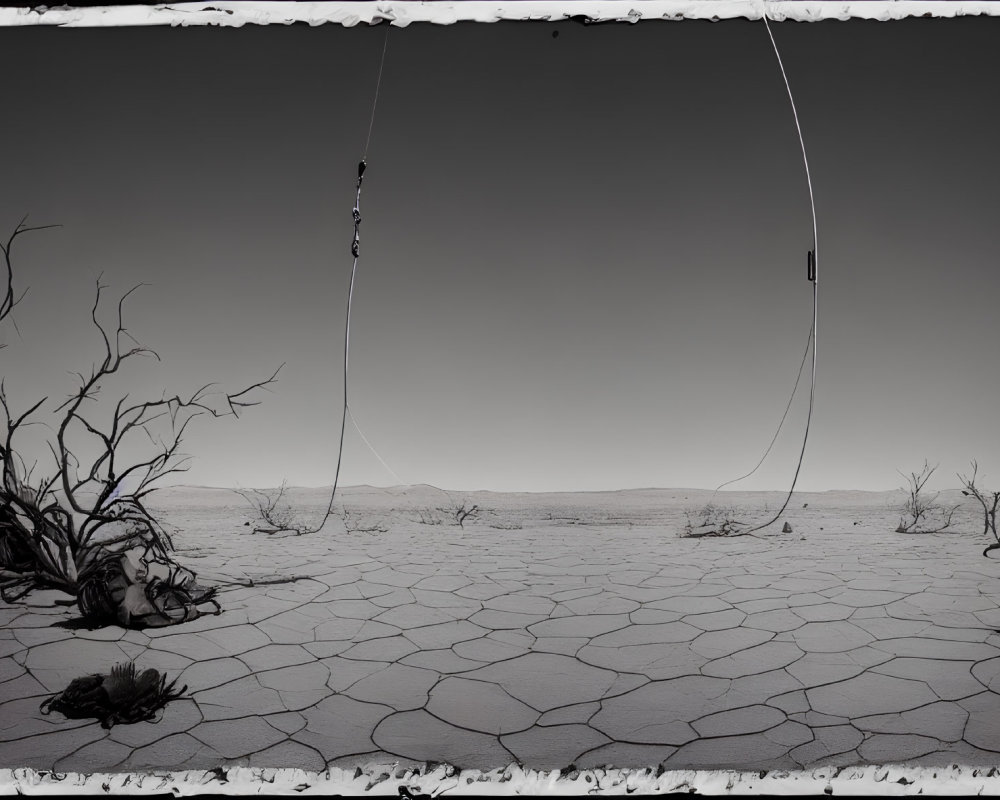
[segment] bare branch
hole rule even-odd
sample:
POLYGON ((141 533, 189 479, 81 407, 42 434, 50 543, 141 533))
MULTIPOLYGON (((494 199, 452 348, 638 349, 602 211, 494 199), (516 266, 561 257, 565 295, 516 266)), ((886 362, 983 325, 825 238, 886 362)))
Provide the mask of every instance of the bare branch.
MULTIPOLYGON (((15 238, 25 233, 61 226, 56 225, 26 226, 27 215, 17 225, 5 244, 0 241, 0 250, 4 256, 5 280, 0 286, 0 322, 9 317, 13 310, 23 299, 27 293, 27 287, 17 296, 14 290, 14 272, 11 257, 11 252, 15 238)), ((0 343, 0 348, 6 346, 0 343)), ((12 317, 11 322, 16 326, 12 317)))
POLYGON ((238 413, 237 409, 255 406, 260 404, 260 401, 250 402, 240 399, 256 389, 263 388, 269 390, 269 386, 275 382, 278 374, 284 366, 284 361, 272 374, 268 379, 256 383, 237 393, 229 394, 226 396, 230 410, 233 416, 238 417, 238 413))

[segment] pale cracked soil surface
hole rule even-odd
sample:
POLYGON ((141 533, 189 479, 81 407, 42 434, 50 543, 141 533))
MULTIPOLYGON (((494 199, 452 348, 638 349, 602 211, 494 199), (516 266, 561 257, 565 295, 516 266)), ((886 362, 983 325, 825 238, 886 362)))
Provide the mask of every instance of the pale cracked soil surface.
MULTIPOLYGON (((452 495, 480 504, 483 517, 463 528, 416 510, 445 505, 447 495, 417 486, 407 492, 354 489, 343 494, 356 517, 379 523, 388 531, 349 532, 337 517, 320 533, 301 537, 250 536, 240 499, 224 491, 170 489, 154 504, 177 530, 178 558, 208 584, 225 582, 222 614, 172 628, 142 631, 64 627, 77 611, 54 605, 51 592, 0 609, 0 766, 84 772, 201 769, 227 764, 308 769, 378 762, 444 761, 465 768, 493 768, 515 761, 536 768, 663 765, 667 768, 806 768, 829 763, 997 764, 1000 744, 1000 563, 982 558, 982 528, 970 513, 949 534, 898 535, 886 495, 797 495, 788 514, 794 533, 727 539, 679 539, 685 508, 696 508, 708 495, 692 491, 549 495, 452 495), (103 729, 95 722, 39 714, 39 703, 75 678, 128 659, 163 670, 189 688, 156 721, 103 729)), ((744 494, 740 504, 775 505, 773 496, 744 494)))

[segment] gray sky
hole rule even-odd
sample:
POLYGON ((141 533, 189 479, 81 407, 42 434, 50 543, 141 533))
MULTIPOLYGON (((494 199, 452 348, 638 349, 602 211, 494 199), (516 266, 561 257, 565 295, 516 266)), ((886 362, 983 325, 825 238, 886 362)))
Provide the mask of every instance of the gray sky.
MULTIPOLYGON (((804 264, 812 233, 805 178, 784 86, 762 22, 717 23, 417 25, 391 31, 363 195, 362 255, 355 298, 351 359, 352 410, 366 435, 403 482, 469 489, 580 490, 657 486, 711 487, 748 471, 763 453, 785 406, 808 335, 812 302, 804 264)), ((32 223, 64 226, 17 241, 19 280, 32 289, 15 316, 23 339, 6 330, 1 372, 16 403, 40 393, 61 399, 101 347, 87 320, 97 273, 115 293, 148 281, 126 312, 131 332, 162 355, 163 364, 143 364, 106 392, 188 390, 212 379, 234 388, 288 362, 273 393, 241 420, 193 426, 184 448, 196 458, 184 482, 223 485, 328 484, 332 481, 340 413, 342 343, 355 171, 364 144, 385 28, 327 27, 0 29, 0 73, 6 75, 0 230, 9 231, 26 212, 32 223)), ((815 414, 799 489, 892 489, 926 458, 939 463, 942 487, 975 456, 989 477, 1000 478, 996 305, 1000 284, 995 257, 1000 151, 996 147, 1000 20, 989 18, 772 24, 797 101, 813 175, 820 229, 819 368, 815 414)), ((757 474, 734 489, 785 489, 794 471, 805 419, 806 381, 779 441, 757 474)), ((341 482, 396 484, 349 427, 341 482)))

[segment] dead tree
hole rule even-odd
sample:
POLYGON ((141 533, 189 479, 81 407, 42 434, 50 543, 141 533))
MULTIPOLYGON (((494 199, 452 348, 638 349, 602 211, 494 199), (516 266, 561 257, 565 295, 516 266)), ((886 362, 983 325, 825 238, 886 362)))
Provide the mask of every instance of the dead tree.
MULTIPOLYGON (((213 602, 214 589, 199 587, 193 574, 171 558, 172 543, 169 534, 145 505, 148 497, 168 475, 186 471, 189 459, 179 451, 187 427, 196 417, 239 417, 242 410, 258 404, 254 393, 274 383, 281 366, 268 378, 235 392, 210 392, 211 383, 188 395, 163 393, 158 399, 133 401, 127 393, 111 405, 99 402, 110 380, 135 358, 160 358, 154 351, 138 344, 125 327, 123 314, 126 301, 142 284, 133 287, 118 299, 115 327, 99 322, 98 315, 104 287, 99 280, 90 316, 103 344, 103 357, 86 373, 75 373, 79 384, 66 400, 45 413, 48 397, 39 398, 24 410, 12 409, 0 379, 0 594, 9 603, 37 588, 55 588, 73 595, 84 616, 95 623, 114 621, 136 627, 172 624, 199 616, 199 605, 213 602), (47 473, 37 473, 37 460, 28 468, 18 437, 29 425, 45 424, 53 432, 45 443, 54 463, 47 473), (140 460, 123 455, 138 440, 145 442, 148 457, 140 460)), ((18 235, 35 229, 20 223, 3 248, 7 279, 0 311, 1 322, 25 295, 15 296, 11 246, 18 235)))
POLYGON ((903 514, 909 517, 909 522, 901 515, 896 533, 934 533, 943 531, 949 528, 958 506, 946 507, 936 503, 939 493, 931 495, 925 491, 925 486, 936 469, 937 465, 932 468, 926 460, 920 473, 912 472, 908 476, 900 473, 907 483, 908 496, 900 508, 903 514), (922 527, 925 525, 936 525, 936 527, 922 527))
POLYGON ((458 525, 464 529, 464 521, 477 519, 479 515, 479 509, 478 505, 473 505, 469 508, 466 500, 450 511, 458 525))
POLYGON ((1000 549, 1000 537, 997 530, 997 513, 1000 506, 1000 491, 985 491, 977 486, 977 479, 978 465, 977 460, 972 460, 972 477, 967 477, 961 474, 957 476, 965 488, 961 493, 966 496, 973 496, 980 504, 984 513, 984 535, 992 535, 996 541, 988 546, 983 552, 984 557, 989 557, 988 553, 993 550, 1000 549))
POLYGON ((271 534, 286 532, 301 534, 302 530, 301 525, 296 525, 294 512, 288 503, 283 501, 287 486, 287 481, 283 480, 281 484, 276 490, 248 489, 233 489, 233 491, 245 499, 253 508, 266 527, 256 526, 251 532, 271 534))

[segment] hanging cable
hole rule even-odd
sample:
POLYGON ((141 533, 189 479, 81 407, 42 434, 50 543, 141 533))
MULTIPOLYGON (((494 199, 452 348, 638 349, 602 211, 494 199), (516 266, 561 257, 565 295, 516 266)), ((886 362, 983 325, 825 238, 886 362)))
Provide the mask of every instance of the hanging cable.
POLYGON ((768 21, 766 0, 763 2, 762 17, 784 81, 798 135, 809 193, 813 232, 813 247, 807 258, 807 278, 812 282, 812 324, 810 332, 812 356, 810 390, 806 424, 801 449, 792 482, 784 502, 776 514, 769 521, 741 532, 743 534, 752 534, 769 526, 778 520, 789 504, 801 470, 812 418, 815 396, 817 356, 818 321, 818 245, 817 222, 813 189, 806 150, 801 127, 789 81, 775 40, 768 21))
MULTIPOLYGON (((361 220, 360 205, 363 180, 367 165, 367 157, 380 90, 391 23, 387 23, 386 31, 370 118, 369 127, 362 158, 358 165, 355 202, 353 210, 354 229, 351 251, 353 258, 346 308, 343 366, 343 391, 342 414, 334 479, 327 508, 321 522, 315 529, 305 530, 301 533, 314 533, 322 529, 332 513, 338 485, 342 459, 347 417, 350 412, 348 379, 349 367, 351 313, 360 252, 360 230, 361 220)), ((379 460, 385 463, 377 453, 379 460)), ((366 443, 367 439, 361 434, 366 443)))
POLYGON ((366 161, 371 137, 380 90, 389 34, 391 27, 391 23, 387 23, 380 63, 376 86, 370 118, 370 123, 363 153, 362 162, 366 161))
POLYGON ((719 485, 714 491, 709 503, 713 502, 716 494, 724 487, 743 480, 752 475, 757 471, 771 451, 778 437, 789 412, 800 382, 805 364, 810 351, 813 333, 812 327, 810 327, 806 345, 798 370, 796 379, 787 404, 776 430, 768 446, 758 462, 748 473, 719 485))

